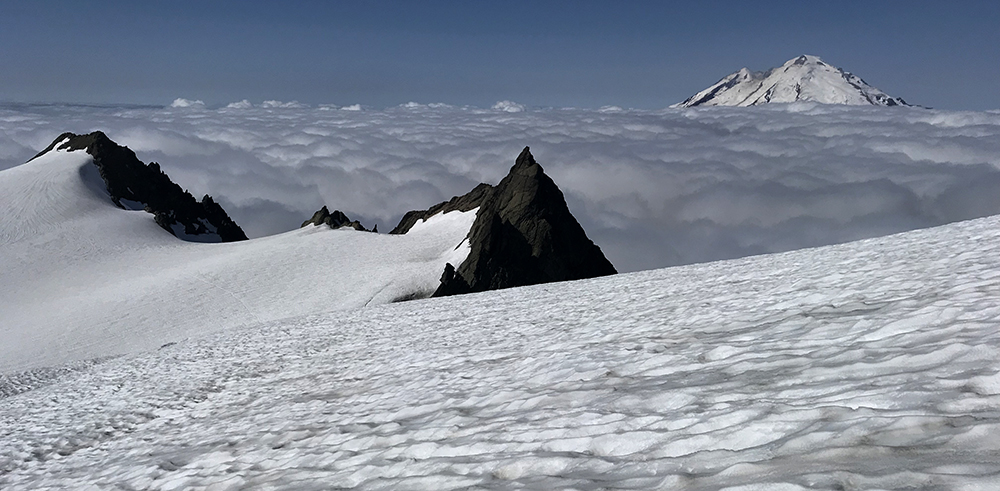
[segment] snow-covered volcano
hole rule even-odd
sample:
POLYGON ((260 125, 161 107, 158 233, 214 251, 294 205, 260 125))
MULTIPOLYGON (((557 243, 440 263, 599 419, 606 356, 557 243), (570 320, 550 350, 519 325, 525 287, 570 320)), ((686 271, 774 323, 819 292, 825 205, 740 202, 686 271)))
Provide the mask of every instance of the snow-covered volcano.
POLYGON ((805 101, 829 104, 891 106, 908 105, 902 98, 893 97, 870 85, 856 75, 826 63, 816 56, 802 55, 766 72, 753 72, 745 68, 725 77, 715 84, 671 107, 720 106, 752 106, 767 103, 786 103, 805 101))

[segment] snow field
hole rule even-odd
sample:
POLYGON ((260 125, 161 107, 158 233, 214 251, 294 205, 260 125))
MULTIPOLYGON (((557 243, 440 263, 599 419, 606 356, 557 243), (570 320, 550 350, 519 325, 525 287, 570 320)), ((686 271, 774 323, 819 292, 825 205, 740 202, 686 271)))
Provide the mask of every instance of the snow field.
POLYGON ((0 486, 6 489, 121 488, 130 489, 239 488, 302 489, 731 489, 994 489, 1000 485, 1000 398, 997 387, 1000 372, 1000 218, 995 217, 836 246, 580 281, 386 305, 232 327, 142 353, 66 367, 32 390, 0 399, 0 486))
POLYGON ((0 172, 0 195, 10 218, 0 222, 0 252, 4 261, 0 273, 0 375, 147 349, 212 330, 307 314, 390 302, 409 295, 431 295, 447 262, 459 265, 470 249, 460 246, 475 218, 475 210, 437 215, 420 224, 416 233, 398 236, 312 226, 245 242, 221 244, 198 244, 180 241, 156 225, 148 212, 118 210, 106 196, 102 181, 81 179, 81 175, 97 174, 88 153, 59 151, 44 155, 24 165, 0 172))

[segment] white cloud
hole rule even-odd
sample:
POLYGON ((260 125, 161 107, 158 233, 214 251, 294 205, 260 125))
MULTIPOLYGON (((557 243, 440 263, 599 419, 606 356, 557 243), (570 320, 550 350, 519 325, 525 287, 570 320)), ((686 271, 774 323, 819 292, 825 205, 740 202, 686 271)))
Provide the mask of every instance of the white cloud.
POLYGON ((243 100, 236 102, 231 103, 226 106, 226 108, 231 109, 249 109, 253 107, 253 105, 248 99, 243 99, 243 100))
POLYGON ((443 103, 435 103, 423 104, 411 101, 400 105, 399 107, 401 108, 413 110, 426 109, 445 109, 454 108, 455 106, 443 103))
POLYGON ((300 103, 297 101, 284 102, 275 100, 268 100, 261 103, 261 107, 266 108, 296 109, 307 108, 308 105, 300 103))
POLYGON ((200 100, 191 100, 180 98, 176 98, 170 105, 171 108, 201 108, 205 107, 205 103, 200 100))
POLYGON ((493 104, 492 109, 494 110, 512 113, 522 112, 525 110, 525 106, 512 101, 507 100, 503 100, 493 104))
POLYGON ((497 183, 526 144, 563 191, 575 216, 620 270, 633 270, 799 248, 874 236, 1000 212, 1000 112, 955 112, 902 108, 854 108, 803 104, 772 107, 629 111, 562 109, 507 113, 496 110, 427 105, 359 111, 302 108, 187 111, 124 108, 0 106, 0 169, 23 163, 63 131, 86 132, 98 129, 135 150, 143 161, 157 161, 183 188, 217 197, 252 237, 295 228, 324 203, 381 230, 390 230, 406 210, 424 208, 469 190, 478 182, 497 183))

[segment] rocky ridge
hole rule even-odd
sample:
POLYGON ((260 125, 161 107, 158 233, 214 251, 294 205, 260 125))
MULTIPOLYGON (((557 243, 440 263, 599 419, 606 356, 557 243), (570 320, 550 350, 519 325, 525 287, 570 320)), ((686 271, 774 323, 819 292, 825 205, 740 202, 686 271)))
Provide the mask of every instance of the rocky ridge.
POLYGON ((352 220, 339 210, 335 210, 331 213, 325 204, 321 209, 314 213, 311 218, 303 222, 300 228, 310 225, 326 225, 333 229, 348 227, 360 231, 366 231, 377 232, 377 224, 371 231, 362 226, 360 222, 356 220, 352 220))
POLYGON ((97 168, 112 202, 120 208, 134 210, 144 210, 154 215, 154 220, 160 227, 181 239, 196 242, 229 242, 247 240, 245 233, 209 195, 205 195, 200 202, 174 182, 162 171, 157 163, 143 164, 133 151, 110 140, 103 132, 97 131, 82 135, 67 132, 59 136, 44 150, 33 158, 55 149, 72 151, 84 150, 93 157, 93 163, 97 168))
POLYGON ((408 212, 390 234, 404 234, 418 221, 437 214, 455 210, 466 211, 479 208, 468 238, 471 250, 466 259, 458 266, 447 264, 440 285, 432 296, 444 296, 559 281, 574 280, 616 274, 616 270, 597 245, 592 242, 569 210, 562 193, 534 159, 529 148, 525 147, 508 174, 495 186, 480 184, 469 193, 425 210, 408 212))

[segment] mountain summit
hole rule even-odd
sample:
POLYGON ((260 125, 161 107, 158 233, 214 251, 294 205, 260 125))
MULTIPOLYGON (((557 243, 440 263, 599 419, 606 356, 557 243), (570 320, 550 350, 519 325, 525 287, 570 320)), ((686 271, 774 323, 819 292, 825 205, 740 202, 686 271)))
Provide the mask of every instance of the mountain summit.
POLYGON ((823 62, 818 56, 802 55, 766 72, 752 72, 745 67, 725 77, 715 84, 672 107, 719 106, 752 106, 768 103, 786 103, 805 101, 827 104, 891 106, 910 106, 903 99, 890 96, 851 73, 823 62))

